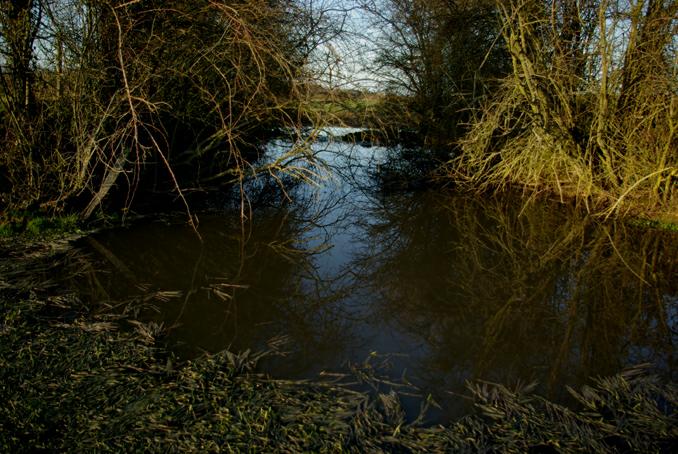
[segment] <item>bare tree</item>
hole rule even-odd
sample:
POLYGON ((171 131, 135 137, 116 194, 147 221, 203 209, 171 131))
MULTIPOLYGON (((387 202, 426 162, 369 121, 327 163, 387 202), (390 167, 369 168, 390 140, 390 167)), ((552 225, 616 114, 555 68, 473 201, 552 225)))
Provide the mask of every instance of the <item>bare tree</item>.
POLYGON ((508 69, 506 55, 499 37, 500 28, 493 1, 469 1, 439 0, 432 1, 410 0, 370 0, 362 2, 362 6, 373 18, 373 27, 382 31, 373 40, 378 49, 378 54, 373 71, 378 77, 386 82, 387 89, 393 93, 403 95, 409 100, 409 110, 415 114, 414 123, 424 137, 447 140, 460 137, 469 118, 469 109, 476 105, 491 89, 495 80, 505 75, 508 69))
POLYGON ((174 192, 183 200, 184 188, 210 184, 240 182, 254 171, 252 147, 274 126, 298 126, 306 115, 304 105, 305 75, 310 54, 333 36, 337 29, 328 25, 330 5, 316 1, 276 0, 170 0, 34 0, 18 2, 2 1, 0 55, 3 59, 2 96, 4 124, 0 171, 4 181, 1 198, 10 207, 58 211, 70 207, 88 217, 114 192, 122 195, 123 205, 128 206, 140 186, 156 183, 158 190, 174 192))

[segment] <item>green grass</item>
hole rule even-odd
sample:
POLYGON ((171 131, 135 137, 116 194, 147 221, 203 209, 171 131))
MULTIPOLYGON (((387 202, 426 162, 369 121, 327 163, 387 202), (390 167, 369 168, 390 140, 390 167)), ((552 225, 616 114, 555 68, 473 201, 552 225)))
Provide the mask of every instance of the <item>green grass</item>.
POLYGON ((39 215, 33 215, 29 213, 14 213, 4 217, 4 219, 0 219, 0 237, 9 237, 17 235, 23 235, 34 238, 48 237, 68 233, 79 232, 78 216, 74 214, 48 217, 39 215))
POLYGON ((0 223, 0 237, 9 237, 13 235, 14 233, 11 224, 7 223, 0 223))
POLYGON ((630 219, 629 224, 636 227, 650 228, 668 231, 673 232, 678 232, 678 224, 671 222, 659 220, 654 220, 641 218, 630 219))

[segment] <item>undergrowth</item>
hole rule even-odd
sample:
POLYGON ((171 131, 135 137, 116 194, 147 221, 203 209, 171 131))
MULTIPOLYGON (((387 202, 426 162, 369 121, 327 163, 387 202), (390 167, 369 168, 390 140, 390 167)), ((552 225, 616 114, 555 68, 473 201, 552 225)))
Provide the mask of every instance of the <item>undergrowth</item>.
POLYGON ((18 235, 23 235, 34 238, 41 237, 61 235, 65 233, 74 233, 79 231, 79 220, 77 215, 51 216, 46 216, 25 212, 20 212, 0 217, 0 237, 10 237, 18 235))
POLYGON ((678 223, 668 222, 659 220, 639 218, 629 220, 630 225, 637 227, 648 228, 670 231, 674 232, 678 232, 678 223))
POLYGON ((542 2, 527 0, 497 2, 504 43, 512 61, 512 72, 470 123, 469 133, 460 140, 461 155, 447 165, 448 176, 479 191, 501 190, 511 186, 524 187, 526 192, 544 192, 583 201, 590 211, 606 216, 659 214, 675 218, 678 214, 677 184, 678 180, 678 137, 675 54, 675 20, 678 4, 642 1, 631 4, 615 2, 592 2, 575 8, 571 2, 551 2, 548 7, 542 2))

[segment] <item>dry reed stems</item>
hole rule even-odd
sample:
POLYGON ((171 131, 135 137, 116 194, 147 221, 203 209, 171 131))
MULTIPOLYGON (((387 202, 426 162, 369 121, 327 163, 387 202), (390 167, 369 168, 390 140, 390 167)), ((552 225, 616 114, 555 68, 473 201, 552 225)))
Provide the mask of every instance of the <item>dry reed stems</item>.
POLYGON ((504 38, 511 56, 513 71, 493 100, 486 105, 462 142, 463 153, 448 170, 480 190, 517 185, 535 192, 546 191, 583 200, 590 209, 609 216, 629 209, 658 210, 676 214, 676 175, 678 171, 678 141, 676 135, 676 107, 678 103, 676 80, 676 3, 638 1, 631 10, 604 1, 580 5, 568 14, 566 1, 551 1, 551 7, 562 9, 549 11, 542 2, 529 0, 497 2, 501 15, 504 38), (576 23, 567 28, 568 19, 576 23))

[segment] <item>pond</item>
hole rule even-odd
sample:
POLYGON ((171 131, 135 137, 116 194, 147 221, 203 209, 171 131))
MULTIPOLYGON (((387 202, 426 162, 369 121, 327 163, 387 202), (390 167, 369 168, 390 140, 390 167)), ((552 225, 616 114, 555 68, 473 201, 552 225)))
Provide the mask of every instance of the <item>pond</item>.
MULTIPOLYGON (((655 371, 675 380, 675 346, 678 339, 678 234, 637 228, 620 223, 603 223, 571 205, 545 201, 527 203, 518 197, 480 198, 442 190, 413 190, 387 176, 394 151, 367 143, 355 144, 334 140, 331 133, 309 147, 327 165, 315 184, 297 184, 282 190, 273 182, 262 178, 250 183, 251 211, 241 223, 239 207, 225 207, 222 214, 202 215, 199 226, 202 242, 182 219, 140 221, 129 227, 95 234, 77 244, 92 265, 78 285, 80 291, 108 309, 124 310, 145 323, 155 323, 168 329, 167 346, 180 358, 189 359, 206 352, 276 349, 286 353, 261 362, 261 370, 278 378, 316 378, 323 372, 344 373, 353 366, 378 368, 378 374, 393 382, 408 381, 442 405, 429 418, 436 423, 467 412, 465 381, 484 380, 513 386, 537 381, 539 393, 557 401, 568 401, 565 387, 586 384, 591 376, 614 374, 626 367, 648 362, 655 371)), ((292 145, 279 139, 268 146, 272 156, 279 155, 292 145)), ((418 399, 404 399, 409 418, 418 413, 418 399)))

